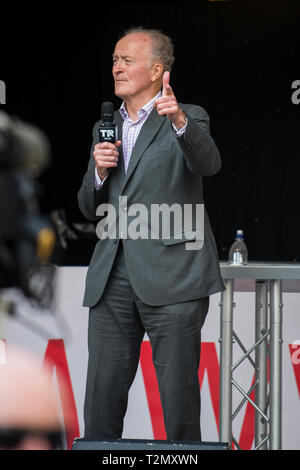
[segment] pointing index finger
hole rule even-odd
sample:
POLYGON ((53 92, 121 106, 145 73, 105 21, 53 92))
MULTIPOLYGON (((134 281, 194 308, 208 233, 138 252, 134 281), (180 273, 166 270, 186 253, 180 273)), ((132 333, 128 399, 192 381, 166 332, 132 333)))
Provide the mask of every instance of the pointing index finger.
POLYGON ((170 78, 170 73, 169 71, 165 71, 163 75, 163 85, 162 96, 164 96, 172 94, 172 89, 170 85, 169 86, 170 78))

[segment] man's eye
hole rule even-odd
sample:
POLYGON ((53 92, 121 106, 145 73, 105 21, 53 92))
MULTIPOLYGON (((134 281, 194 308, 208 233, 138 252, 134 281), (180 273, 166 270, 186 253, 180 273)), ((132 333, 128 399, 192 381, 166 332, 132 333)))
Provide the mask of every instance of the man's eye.
MULTIPOLYGON (((125 58, 124 59, 120 59, 124 62, 123 63, 127 64, 131 64, 132 62, 132 60, 128 58, 129 59, 125 58)), ((118 58, 113 58, 112 60, 112 64, 115 65, 119 60, 118 58)))

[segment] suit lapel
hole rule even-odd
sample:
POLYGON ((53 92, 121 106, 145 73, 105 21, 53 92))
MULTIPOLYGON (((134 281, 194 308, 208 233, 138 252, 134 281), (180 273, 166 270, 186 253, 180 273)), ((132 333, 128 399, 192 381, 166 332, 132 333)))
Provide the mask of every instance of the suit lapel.
MULTIPOLYGON (((133 149, 125 178, 123 183, 122 192, 135 169, 140 159, 147 148, 153 140, 159 129, 165 120, 165 116, 159 116, 155 108, 154 108, 143 125, 141 129, 137 140, 133 149)), ((124 172, 124 165, 123 170, 124 172)))
MULTIPOLYGON (((116 168, 120 186, 122 189, 122 186, 124 182, 125 175, 124 160, 122 148, 122 144, 118 149, 119 153, 119 157, 118 164, 116 168)), ((122 142, 122 137, 123 119, 119 111, 118 110, 115 114, 115 120, 117 125, 118 131, 118 139, 116 140, 121 140, 122 142)))

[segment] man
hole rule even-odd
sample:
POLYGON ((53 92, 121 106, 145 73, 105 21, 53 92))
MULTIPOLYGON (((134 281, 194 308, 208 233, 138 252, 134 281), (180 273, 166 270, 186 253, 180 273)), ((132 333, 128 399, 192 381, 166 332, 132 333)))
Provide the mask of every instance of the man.
MULTIPOLYGON (((85 438, 121 438, 129 389, 134 379, 139 359, 140 347, 145 331, 150 339, 163 409, 167 438, 171 440, 200 440, 200 397, 198 371, 200 357, 201 331, 209 306, 209 295, 223 290, 214 238, 205 212, 202 245, 186 246, 201 242, 195 216, 191 216, 187 229, 178 234, 173 231, 168 237, 158 236, 129 238, 120 230, 115 239, 104 237, 97 242, 87 275, 84 305, 90 307, 88 340, 89 356, 85 404, 85 438)), ((91 158, 78 197, 80 209, 89 220, 97 220, 97 207, 105 203, 111 204, 121 216, 134 204, 147 208, 149 215, 152 208, 166 203, 168 207, 203 204, 202 187, 202 175, 214 175, 221 167, 219 152, 209 134, 209 117, 202 107, 190 105, 179 105, 170 84, 170 71, 173 60, 173 48, 170 38, 157 31, 139 28, 128 31, 117 43, 113 55, 113 74, 116 95, 124 101, 115 116, 120 138, 116 143, 96 143, 100 122, 95 123, 91 158)))

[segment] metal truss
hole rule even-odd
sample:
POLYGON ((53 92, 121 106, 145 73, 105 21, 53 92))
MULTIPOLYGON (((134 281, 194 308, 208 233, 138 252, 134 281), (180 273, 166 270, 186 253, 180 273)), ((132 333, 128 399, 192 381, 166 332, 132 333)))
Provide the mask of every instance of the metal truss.
POLYGON ((233 329, 233 309, 235 305, 233 301, 234 287, 234 279, 227 279, 225 281, 226 291, 222 292, 220 305, 221 311, 220 359, 220 441, 232 443, 239 449, 241 448, 232 433, 232 422, 247 402, 255 409, 255 439, 254 450, 281 449, 281 380, 282 308, 282 289, 280 280, 256 280, 255 303, 255 342, 248 350, 233 329), (234 372, 244 361, 248 361, 255 372, 255 379, 249 390, 245 390, 233 377, 234 372), (238 391, 241 396, 241 401, 232 413, 232 392, 233 388, 238 391), (233 343, 240 347, 242 354, 236 362, 232 363, 233 353, 232 355, 233 343), (268 364, 270 364, 270 381, 268 381, 268 364), (250 356, 255 351, 255 360, 250 356), (255 399, 250 398, 254 391, 255 399))

